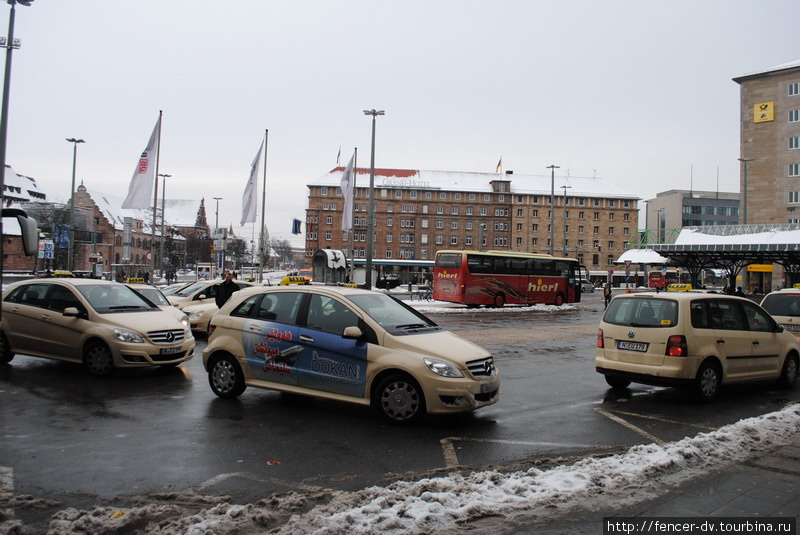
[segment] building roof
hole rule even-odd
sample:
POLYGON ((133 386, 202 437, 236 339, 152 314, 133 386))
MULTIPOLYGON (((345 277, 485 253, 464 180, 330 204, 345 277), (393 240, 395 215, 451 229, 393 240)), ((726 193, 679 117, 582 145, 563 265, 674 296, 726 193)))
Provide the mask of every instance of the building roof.
POLYGON ((790 61, 761 70, 744 74, 733 79, 733 81, 739 82, 746 79, 775 73, 782 71, 800 68, 800 59, 790 61))
MULTIPOLYGON (((496 181, 510 182, 510 194, 551 195, 551 175, 506 174, 420 170, 376 169, 374 183, 376 188, 428 189, 441 191, 482 192, 493 192, 491 182, 496 181)), ((594 177, 554 176, 555 195, 563 195, 562 186, 569 186, 566 193, 570 197, 597 197, 639 200, 638 196, 622 189, 605 179, 594 177)), ((307 186, 339 187, 344 171, 344 167, 337 167, 307 186)), ((356 173, 356 187, 366 187, 369 183, 369 168, 357 168, 356 173)))
POLYGON ((4 181, 5 191, 1 192, 3 197, 24 202, 33 201, 40 201, 46 199, 46 195, 39 189, 35 179, 16 173, 10 165, 6 165, 4 181))
MULTIPOLYGON (((146 233, 152 232, 153 208, 141 209, 122 209, 124 198, 100 192, 86 188, 87 192, 116 230, 122 230, 124 226, 124 218, 129 217, 143 221, 146 233)), ((197 220, 197 215, 200 205, 200 200, 165 199, 165 224, 169 226, 188 227, 194 227, 197 220)), ((157 226, 160 226, 160 216, 157 221, 157 226)), ((157 210, 161 210, 161 200, 157 210)), ((157 228, 157 233, 161 230, 157 228)))

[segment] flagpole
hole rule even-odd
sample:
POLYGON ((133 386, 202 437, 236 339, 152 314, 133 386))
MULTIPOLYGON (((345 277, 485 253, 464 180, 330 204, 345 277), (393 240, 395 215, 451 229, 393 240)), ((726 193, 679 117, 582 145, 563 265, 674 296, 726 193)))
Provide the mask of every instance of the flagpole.
POLYGON ((155 247, 155 236, 157 221, 158 182, 160 154, 161 128, 162 110, 159 110, 159 114, 158 127, 156 160, 154 197, 153 212, 152 238, 151 249, 151 271, 153 278, 155 275, 156 260, 155 247))
POLYGON ((265 129, 264 154, 262 202, 261 227, 259 241, 259 275, 258 282, 263 282, 263 269, 265 242, 265 238, 264 234, 265 230, 265 214, 266 192, 266 172, 267 162, 268 140, 268 129, 265 129))
POLYGON ((349 238, 350 260, 351 264, 350 271, 350 282, 353 283, 353 278, 354 264, 353 259, 355 258, 354 247, 354 242, 355 226, 352 224, 355 219, 355 204, 357 188, 357 146, 354 150, 354 160, 353 181, 352 202, 353 206, 351 222, 351 228, 349 234, 349 238))

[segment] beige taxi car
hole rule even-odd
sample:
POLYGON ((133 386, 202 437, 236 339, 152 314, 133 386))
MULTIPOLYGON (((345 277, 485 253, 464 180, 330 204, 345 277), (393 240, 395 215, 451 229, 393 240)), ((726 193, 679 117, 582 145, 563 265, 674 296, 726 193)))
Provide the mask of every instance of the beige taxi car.
POLYGON ((133 368, 149 366, 175 366, 194 357, 195 341, 189 328, 181 323, 173 313, 162 310, 124 284, 103 280, 54 278, 26 280, 9 285, 2 295, 2 323, 0 335, 0 363, 9 363, 17 353, 27 355, 82 363, 89 372, 98 376, 108 376, 118 368, 133 368))
POLYGON ((619 295, 611 301, 601 321, 597 336, 596 371, 604 375, 608 384, 615 388, 625 388, 632 382, 645 384, 690 387, 702 400, 709 401, 716 397, 721 385, 754 380, 776 379, 781 385, 792 388, 797 380, 800 343, 762 308, 748 299, 720 294, 693 292, 663 292, 619 295))
POLYGON ((768 293, 761 301, 761 307, 765 309, 786 330, 800 338, 800 288, 787 288, 768 293))
POLYGON ((500 377, 492 355, 484 349, 441 328, 425 316, 387 294, 356 288, 329 286, 300 285, 279 287, 257 287, 236 292, 211 321, 207 347, 202 354, 212 391, 223 399, 240 396, 248 386, 271 389, 372 406, 391 423, 403 424, 413 422, 427 413, 467 412, 498 402, 500 377))
MULTIPOLYGON (((211 303, 215 303, 216 290, 217 286, 223 282, 222 278, 212 280, 200 280, 185 287, 166 297, 171 304, 179 309, 192 305, 211 303)), ((241 289, 254 286, 254 283, 246 281, 234 280, 233 282, 241 289)))
POLYGON ((171 305, 160 289, 148 284, 134 284, 128 283, 127 285, 150 301, 161 309, 168 312, 178 319, 185 327, 190 325, 188 316, 185 312, 171 305))

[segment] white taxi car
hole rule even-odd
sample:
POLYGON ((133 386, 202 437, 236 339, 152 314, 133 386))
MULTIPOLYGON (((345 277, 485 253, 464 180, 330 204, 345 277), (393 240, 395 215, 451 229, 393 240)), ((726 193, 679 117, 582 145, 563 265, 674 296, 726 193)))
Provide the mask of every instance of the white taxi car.
POLYGON ((170 313, 185 326, 189 326, 189 318, 185 312, 171 305, 160 289, 148 284, 130 284, 129 282, 128 286, 145 297, 161 309, 170 313))
POLYGON ((690 387, 702 400, 709 401, 716 396, 722 384, 754 380, 777 379, 783 386, 793 387, 797 379, 800 343, 763 309, 748 299, 721 294, 688 292, 621 294, 612 300, 604 314, 598 331, 595 363, 596 371, 604 375, 608 384, 615 388, 625 388, 632 382, 647 384, 690 387))
POLYGON ((787 288, 768 293, 761 301, 761 305, 783 328, 796 336, 800 337, 800 288, 787 288))
MULTIPOLYGON (((214 280, 202 280, 191 284, 167 296, 167 300, 174 306, 180 309, 190 305, 210 303, 215 303, 215 299, 217 286, 224 281, 220 279, 214 280)), ((237 280, 234 281, 240 289, 254 286, 254 283, 237 280)))
POLYGON ((499 399, 500 374, 490 353, 478 346, 442 329, 425 316, 388 295, 358 288, 302 285, 283 287, 257 287, 236 292, 210 322, 208 347, 202 353, 212 391, 222 398, 241 396, 247 385, 373 406, 391 423, 410 423, 428 413, 450 413, 471 411, 494 403, 499 399))
POLYGON ((122 283, 93 279, 78 279, 54 278, 26 280, 9 285, 3 293, 2 312, 2 331, 0 335, 0 363, 9 363, 17 353, 80 363, 91 373, 98 376, 108 375, 118 368, 130 368, 159 365, 173 366, 194 357, 195 341, 188 326, 184 326, 173 314, 162 310, 122 283))

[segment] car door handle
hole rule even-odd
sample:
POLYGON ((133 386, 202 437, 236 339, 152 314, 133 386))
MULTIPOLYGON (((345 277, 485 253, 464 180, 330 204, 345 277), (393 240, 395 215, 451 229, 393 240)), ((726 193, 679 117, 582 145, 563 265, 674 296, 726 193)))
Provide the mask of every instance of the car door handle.
POLYGON ((300 340, 304 342, 308 342, 313 343, 314 341, 314 339, 310 337, 304 335, 300 335, 299 338, 300 340))
POLYGON ((50 315, 47 314, 43 314, 41 317, 42 320, 45 320, 49 321, 51 319, 50 315))
POLYGON ((257 325, 249 325, 249 330, 254 331, 260 332, 261 330, 261 328, 257 325))
POLYGON ((720 339, 716 340, 716 343, 720 344, 724 344, 725 342, 725 340, 723 339, 720 339))
POLYGON ((751 343, 754 345, 759 345, 760 343, 759 341, 755 340, 751 343))

